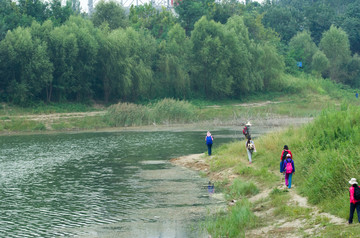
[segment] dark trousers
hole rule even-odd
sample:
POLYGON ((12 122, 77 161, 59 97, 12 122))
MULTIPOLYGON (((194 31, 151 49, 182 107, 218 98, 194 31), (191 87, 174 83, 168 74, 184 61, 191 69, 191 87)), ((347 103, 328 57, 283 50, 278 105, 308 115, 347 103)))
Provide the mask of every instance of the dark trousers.
POLYGON ((210 157, 211 154, 211 150, 212 144, 207 144, 208 150, 208 154, 210 157))
POLYGON ((350 210, 349 223, 351 224, 353 221, 353 216, 355 211, 355 207, 356 209, 359 223, 360 223, 360 202, 355 203, 357 204, 350 203, 350 210))

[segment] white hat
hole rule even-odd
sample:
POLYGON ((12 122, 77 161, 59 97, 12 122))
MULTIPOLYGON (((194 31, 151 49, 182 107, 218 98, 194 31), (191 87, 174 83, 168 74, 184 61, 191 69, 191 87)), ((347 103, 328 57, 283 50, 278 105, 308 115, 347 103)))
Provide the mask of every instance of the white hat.
POLYGON ((247 125, 251 126, 251 124, 249 120, 246 124, 247 125))
POLYGON ((358 184, 355 178, 351 178, 351 181, 350 179, 349 184, 353 185, 354 184, 358 184))
POLYGON ((285 156, 287 157, 291 157, 291 154, 289 153, 285 156))

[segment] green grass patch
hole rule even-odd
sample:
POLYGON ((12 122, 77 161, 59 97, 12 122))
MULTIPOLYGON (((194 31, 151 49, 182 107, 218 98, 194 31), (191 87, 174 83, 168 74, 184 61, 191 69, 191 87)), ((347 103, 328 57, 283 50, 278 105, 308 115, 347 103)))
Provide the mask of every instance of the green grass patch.
POLYGON ((247 199, 243 199, 239 201, 233 206, 229 208, 229 212, 221 212, 209 218, 208 219, 205 224, 206 228, 210 234, 214 237, 245 237, 245 230, 248 228, 255 227, 256 223, 256 217, 251 211, 251 203, 247 199))
POLYGON ((255 195, 256 194, 260 191, 259 190, 253 182, 245 182, 239 178, 236 178, 232 183, 229 188, 229 194, 231 197, 236 199, 243 196, 255 195))
POLYGON ((9 121, 2 122, 2 126, 1 124, 0 129, 2 131, 13 131, 17 132, 22 131, 28 132, 35 131, 44 131, 46 130, 46 126, 42 122, 23 120, 25 119, 13 119, 9 121))
POLYGON ((270 185, 277 181, 279 179, 278 178, 275 174, 268 170, 268 168, 263 167, 259 169, 253 167, 245 166, 241 164, 239 164, 234 168, 234 172, 237 174, 242 176, 243 177, 252 178, 256 180, 265 184, 270 185))

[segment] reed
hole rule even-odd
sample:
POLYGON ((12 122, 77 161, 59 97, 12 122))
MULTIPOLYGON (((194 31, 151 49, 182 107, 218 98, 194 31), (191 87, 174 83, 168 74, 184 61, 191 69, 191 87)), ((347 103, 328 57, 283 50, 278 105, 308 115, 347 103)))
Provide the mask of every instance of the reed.
POLYGON ((230 207, 227 212, 220 212, 215 215, 210 217, 206 222, 206 227, 209 233, 214 237, 245 237, 245 232, 246 228, 253 227, 256 225, 256 217, 251 211, 251 203, 247 199, 243 199, 237 202, 236 202, 234 206, 230 207))

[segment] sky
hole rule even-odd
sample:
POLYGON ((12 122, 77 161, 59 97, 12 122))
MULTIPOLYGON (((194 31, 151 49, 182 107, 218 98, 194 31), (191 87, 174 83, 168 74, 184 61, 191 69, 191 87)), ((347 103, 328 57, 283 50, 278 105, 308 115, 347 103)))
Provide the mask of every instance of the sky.
MULTIPOLYGON (((140 3, 138 4, 150 2, 150 0, 115 0, 116 1, 121 3, 121 1, 127 5, 135 4, 136 2, 137 1, 140 3)), ((88 12, 88 0, 80 0, 81 7, 82 11, 88 12)), ((166 0, 152 0, 156 2, 161 2, 161 1, 166 3, 168 1, 166 0)), ((93 0, 94 4, 94 8, 96 4, 96 3, 101 0, 93 0)), ((252 0, 261 3, 266 0, 252 0)), ((246 1, 244 0, 238 0, 241 1, 246 1)), ((109 0, 104 0, 107 1, 109 0)))

